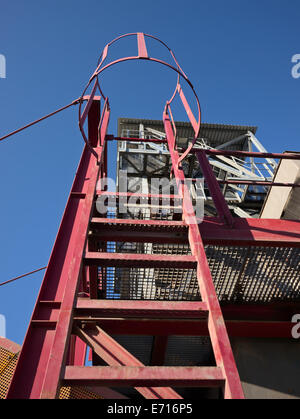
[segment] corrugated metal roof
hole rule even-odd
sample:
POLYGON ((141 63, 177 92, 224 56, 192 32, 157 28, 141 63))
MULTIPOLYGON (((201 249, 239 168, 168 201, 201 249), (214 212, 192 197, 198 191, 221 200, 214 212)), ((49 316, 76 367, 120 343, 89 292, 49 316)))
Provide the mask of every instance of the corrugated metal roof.
MULTIPOLYGON (((207 139, 210 146, 215 147, 240 136, 250 131, 254 134, 256 133, 257 127, 251 126, 233 125, 202 123, 201 125, 199 138, 207 139)), ((122 130, 139 130, 139 125, 142 124, 146 127, 149 127, 164 132, 163 121, 159 120, 140 119, 128 118, 118 118, 118 136, 122 136, 122 130)), ((193 137, 193 129, 190 123, 185 122, 175 121, 178 137, 183 138, 189 138, 193 137)), ((243 149, 246 144, 244 139, 232 146, 231 148, 237 149, 239 148, 243 149)))

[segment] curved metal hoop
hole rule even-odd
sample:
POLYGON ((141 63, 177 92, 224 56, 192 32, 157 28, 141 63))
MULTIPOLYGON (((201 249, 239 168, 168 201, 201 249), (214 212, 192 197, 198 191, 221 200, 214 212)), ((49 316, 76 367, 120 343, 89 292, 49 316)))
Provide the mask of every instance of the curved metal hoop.
POLYGON ((119 36, 105 46, 98 60, 97 67, 86 86, 81 96, 79 106, 79 127, 85 142, 93 154, 97 156, 96 152, 90 145, 84 130, 84 125, 87 115, 96 93, 98 89, 100 97, 104 99, 104 106, 99 126, 100 146, 104 140, 101 136, 101 127, 103 120, 108 120, 110 111, 108 97, 105 96, 100 86, 99 77, 104 71, 114 65, 122 62, 141 59, 155 62, 168 67, 178 74, 176 87, 172 96, 166 103, 164 110, 164 115, 168 114, 172 122, 172 126, 176 136, 176 129, 171 110, 171 104, 178 93, 194 131, 194 138, 191 144, 180 157, 179 161, 183 160, 190 151, 199 135, 201 120, 201 113, 200 102, 192 84, 181 68, 172 50, 165 43, 155 36, 139 32, 137 33, 130 33, 119 36), (103 65, 108 55, 108 50, 110 46, 121 39, 131 36, 137 36, 138 55, 125 57, 112 61, 105 65, 103 65), (154 39, 164 46, 169 52, 175 64, 174 66, 162 60, 155 58, 149 56, 146 45, 145 37, 154 39), (182 77, 192 90, 196 101, 198 114, 196 119, 192 112, 187 100, 184 94, 180 82, 182 77), (82 104, 87 91, 91 85, 92 87, 91 93, 88 97, 88 100, 84 109, 82 109, 82 104))

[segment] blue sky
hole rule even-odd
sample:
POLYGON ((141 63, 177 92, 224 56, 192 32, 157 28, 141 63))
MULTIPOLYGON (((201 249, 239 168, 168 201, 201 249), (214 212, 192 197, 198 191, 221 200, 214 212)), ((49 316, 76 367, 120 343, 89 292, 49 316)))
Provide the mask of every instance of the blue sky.
MULTIPOLYGON (((199 95, 203 122, 258 125, 257 136, 270 151, 299 150, 300 111, 300 79, 291 78, 292 56, 300 53, 300 1, 259 0, 161 1, 128 0, 98 1, 94 0, 8 1, 1 0, 0 53, 6 56, 7 79, 0 79, 0 136, 66 104, 79 96, 96 65, 98 56, 105 45, 116 36, 130 32, 145 32, 159 37, 172 48, 199 95)), ((82 149, 83 143, 77 124, 77 107, 74 107, 0 144, 0 172, 1 194, 0 219, 0 282, 47 264, 82 149)), ((109 133, 117 134, 117 117, 140 117, 161 119, 164 102, 172 90, 176 77, 166 69, 151 63, 139 62, 123 64, 104 73, 103 86, 111 101, 112 112, 109 133)), ((0 288, 0 313, 6 317, 8 338, 22 343, 43 275, 39 273, 0 288)), ((136 55, 135 44, 128 40, 113 54, 136 55)), ((109 170, 115 174, 115 161, 111 152, 109 170)))

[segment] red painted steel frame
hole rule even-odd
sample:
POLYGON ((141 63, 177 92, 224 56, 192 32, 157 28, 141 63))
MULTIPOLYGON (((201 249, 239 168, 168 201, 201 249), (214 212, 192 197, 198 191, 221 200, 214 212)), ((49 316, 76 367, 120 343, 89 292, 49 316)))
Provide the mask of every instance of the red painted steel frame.
MULTIPOLYGON (((59 382, 62 368, 67 356, 67 351, 72 325, 71 321, 82 265, 82 257, 85 246, 87 229, 89 220, 100 167, 86 145, 84 149, 59 230, 37 301, 25 339, 15 372, 8 394, 7 398, 53 398, 57 396, 59 382)), ((92 110, 93 125, 99 125, 99 115, 92 110)), ((101 161, 103 146, 93 148, 101 161)), ((94 103, 91 109, 98 105, 94 103)))
MULTIPOLYGON (((145 367, 142 363, 103 330, 94 324, 93 326, 85 327, 83 331, 80 327, 75 328, 75 333, 92 348, 94 352, 110 366, 120 366, 145 367)), ((181 399, 182 397, 171 388, 151 387, 148 388, 144 387, 137 387, 136 390, 146 398, 151 399, 181 399)))
POLYGON ((197 275, 200 292, 202 299, 207 304, 209 312, 208 327, 213 348, 216 362, 222 371, 225 379, 224 398, 242 399, 244 396, 241 384, 232 351, 225 324, 220 307, 213 282, 198 224, 193 208, 188 189, 185 183, 185 178, 184 173, 180 165, 180 160, 178 152, 174 150, 175 138, 168 112, 168 106, 166 106, 163 117, 166 136, 168 141, 169 151, 172 159, 173 169, 179 192, 183 198, 183 215, 189 226, 189 239, 191 250, 197 261, 197 275))
MULTIPOLYGON (((277 159, 300 160, 300 153, 294 153, 290 152, 284 153, 271 153, 255 152, 251 152, 235 150, 227 150, 209 149, 205 149, 203 150, 206 154, 210 155, 219 156, 217 155, 226 156, 231 156, 244 158, 247 157, 268 158, 277 159)), ((193 149, 190 151, 197 153, 199 152, 199 149, 193 149)))
MULTIPOLYGON (((95 322, 108 333, 118 335, 138 335, 143 334, 162 337, 174 335, 201 336, 209 335, 207 320, 209 313, 206 303, 193 301, 152 301, 92 300, 79 298, 75 309, 74 318, 75 323, 94 326, 95 322)), ((229 336, 233 337, 276 338, 291 338, 291 330, 293 326, 291 319, 299 310, 299 306, 292 303, 271 303, 267 304, 254 304, 234 305, 226 304, 222 305, 222 310, 229 336)))
MULTIPOLYGON (((145 335, 156 336, 164 338, 175 335, 178 336, 209 336, 209 331, 207 325, 207 320, 165 319, 133 318, 125 318, 101 318, 97 319, 97 323, 108 333, 114 335, 145 335)), ((288 320, 283 321, 247 320, 227 320, 223 311, 223 313, 228 334, 230 337, 255 338, 274 338, 291 339, 291 332, 294 325, 288 320)))
POLYGON ((219 216, 223 222, 231 226, 234 224, 234 220, 231 214, 226 201, 220 189, 216 178, 214 174, 211 166, 204 151, 200 149, 200 151, 196 153, 201 168, 205 179, 208 185, 209 190, 212 197, 219 216))
MULTIPOLYGON (((234 223, 234 228, 225 225, 217 218, 209 217, 205 217, 202 223, 198 225, 204 244, 232 246, 295 247, 300 247, 300 222, 292 220, 254 219, 247 219, 235 218, 234 223)), ((117 219, 101 218, 96 217, 91 220, 94 227, 98 227, 102 240, 106 240, 142 242, 151 242, 188 243, 188 233, 187 224, 181 221, 143 220, 117 219)))
MULTIPOLYGON (((244 398, 243 393, 225 325, 224 316, 230 334, 234 336, 273 336, 269 326, 276 327, 276 333, 286 337, 288 330, 288 308, 282 318, 274 308, 263 322, 258 316, 257 307, 236 313, 236 307, 223 308, 224 318, 215 290, 203 243, 230 245, 294 246, 299 247, 300 239, 299 223, 277 220, 239 220, 232 217, 206 155, 230 154, 245 157, 300 158, 294 154, 250 153, 192 149, 199 133, 201 116, 199 100, 192 85, 180 67, 172 51, 161 41, 150 35, 137 33, 120 36, 111 42, 104 48, 97 67, 79 101, 79 126, 86 144, 83 153, 43 282, 8 394, 8 398, 57 398, 60 383, 69 384, 119 386, 123 385, 140 386, 140 393, 149 398, 181 398, 172 388, 156 389, 152 387, 176 385, 189 386, 223 386, 225 398, 244 398), (163 117, 167 140, 155 140, 155 142, 167 142, 180 195, 183 202, 183 222, 120 220, 92 218, 92 208, 95 196, 106 194, 96 189, 97 180, 107 174, 106 152, 107 130, 110 113, 108 98, 104 96, 97 78, 104 70, 117 63, 137 59, 151 60, 167 66, 178 73, 178 81, 172 98, 167 102, 163 117), (196 268, 202 302, 118 301, 96 300, 98 293, 98 266, 126 266, 196 268), (173 334, 210 335, 217 367, 145 367, 104 331, 100 329, 99 325, 111 333, 145 334, 150 333, 156 336, 151 363, 163 365, 168 335, 173 334), (105 253, 97 252, 92 242, 87 244, 87 233, 90 221, 93 229, 99 229, 102 238, 127 241, 151 239, 151 233, 159 235, 159 230, 174 234, 169 240, 189 241, 193 256, 105 253), (181 162, 190 151, 195 151, 219 215, 219 219, 206 219, 199 225, 193 209, 192 202, 187 188, 181 162), (194 130, 195 137, 188 149, 180 156, 176 148, 176 129, 171 112, 170 105, 177 93, 180 97, 194 130), (122 58, 103 66, 110 45, 122 38, 137 35, 138 56, 122 58), (166 47, 174 60, 176 67, 148 55, 145 36, 156 40, 166 47), (107 367, 83 367, 87 343, 111 366, 107 367), (194 117, 180 85, 180 77, 188 83, 196 99, 198 110, 198 120, 194 117), (84 123, 88 118, 88 137, 84 131, 84 123), (100 117, 100 97, 104 99, 103 109, 100 117), (89 298, 77 298, 79 290, 82 296, 89 294, 89 298), (91 95, 85 96, 87 90, 91 85, 91 95), (102 97, 95 96, 98 89, 102 97), (138 235, 147 229, 143 237, 138 235), (86 101, 83 111, 81 104, 86 101), (258 321, 261 327, 257 332, 258 321), (97 329, 96 334, 91 328, 97 329)), ((116 140, 137 141, 144 140, 117 137, 116 140)), ((164 199, 157 194, 154 198, 164 199)), ((140 200, 146 197, 139 195, 140 200)))
MULTIPOLYGON (((153 348, 153 359, 157 362, 163 358, 163 349, 166 343, 166 337, 174 335, 191 336, 209 336, 207 321, 209 312, 206 304, 202 302, 166 301, 120 301, 78 299, 74 316, 75 323, 92 324, 96 323, 108 333, 118 335, 139 335, 144 334, 158 337, 162 339, 153 348), (157 346, 161 351, 156 353, 157 346)), ((299 306, 292 303, 271 303, 256 305, 234 305, 226 304, 222 306, 222 310, 228 332, 230 337, 267 338, 290 338, 293 325, 290 320, 299 310, 299 306)))
POLYGON ((224 385, 224 380, 221 368, 215 367, 155 367, 151 366, 143 367, 132 367, 118 366, 102 367, 98 366, 94 367, 85 367, 67 366, 65 371, 64 380, 65 385, 78 385, 83 386, 87 385, 114 386, 165 386, 169 385, 180 387, 220 387, 224 385))

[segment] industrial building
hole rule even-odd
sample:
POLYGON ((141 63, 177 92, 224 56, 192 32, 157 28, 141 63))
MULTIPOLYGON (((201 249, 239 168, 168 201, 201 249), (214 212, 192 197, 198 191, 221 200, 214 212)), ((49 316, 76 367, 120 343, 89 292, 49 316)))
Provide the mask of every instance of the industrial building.
MULTIPOLYGON (((193 115, 182 90, 181 78, 188 83, 199 102, 193 87, 171 52, 175 65, 166 64, 179 74, 174 96, 167 102, 161 121, 119 117, 117 136, 108 131, 110 111, 108 99, 102 92, 98 78, 103 70, 116 62, 104 65, 110 45, 123 37, 119 37, 106 46, 91 78, 79 101, 79 124, 85 146, 53 250, 22 349, 3 339, 0 343, 0 397, 15 398, 184 399, 300 398, 299 339, 293 336, 294 316, 300 313, 299 251, 300 239, 300 152, 287 150, 273 154, 265 149, 257 127, 203 123, 193 115), (190 122, 174 122, 171 110, 172 98, 179 94, 190 122), (114 173, 108 173, 107 153, 113 142, 117 142, 114 173), (116 179, 114 191, 108 186, 107 178, 116 179)), ((123 36, 137 36, 138 55, 118 60, 145 59, 163 63, 149 56, 145 42, 151 35, 137 33, 123 36)))

